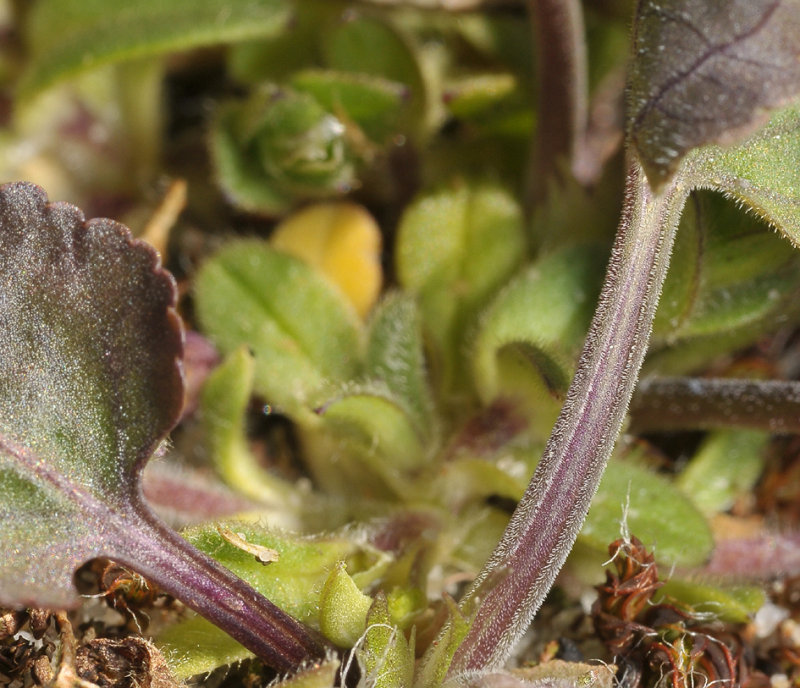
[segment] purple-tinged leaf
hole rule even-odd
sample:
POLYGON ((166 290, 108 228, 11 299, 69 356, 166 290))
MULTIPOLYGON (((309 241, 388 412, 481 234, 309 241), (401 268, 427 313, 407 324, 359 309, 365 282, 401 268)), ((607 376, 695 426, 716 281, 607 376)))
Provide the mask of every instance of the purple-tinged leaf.
POLYGON ((690 149, 712 143, 729 144, 741 138, 764 122, 769 109, 786 104, 800 93, 800 0, 730 0, 726 2, 698 2, 694 0, 639 0, 635 24, 634 55, 629 84, 630 103, 629 134, 653 187, 659 187, 674 172, 682 158, 690 149))
POLYGON ((133 240, 125 227, 108 219, 86 220, 76 207, 61 203, 48 204, 43 190, 29 183, 16 183, 0 187, 0 493, 0 548, 0 604, 60 608, 75 605, 79 599, 71 584, 74 570, 89 558, 107 557, 129 566, 216 623, 278 670, 291 670, 311 655, 321 656, 325 650, 307 630, 165 526, 142 500, 141 473, 144 465, 178 419, 183 404, 182 331, 175 307, 175 285, 151 248, 133 240))
POLYGON ((703 569, 703 573, 718 577, 724 576, 739 580, 768 580, 786 577, 794 577, 800 574, 800 533, 794 532, 783 533, 775 532, 766 532, 749 537, 724 539, 717 543, 711 559, 707 566, 703 569))
POLYGON ((262 505, 229 489, 217 480, 215 476, 164 461, 152 461, 147 467, 144 473, 142 485, 144 497, 158 515, 171 526, 177 529, 203 522, 257 511, 262 505))

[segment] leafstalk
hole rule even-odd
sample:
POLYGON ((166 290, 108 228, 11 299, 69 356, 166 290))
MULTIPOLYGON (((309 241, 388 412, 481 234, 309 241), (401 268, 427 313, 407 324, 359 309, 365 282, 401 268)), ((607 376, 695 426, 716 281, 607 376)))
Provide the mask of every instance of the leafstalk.
POLYGON ((295 672, 306 663, 321 659, 333 648, 316 633, 283 611, 226 568, 193 547, 154 515, 146 505, 140 504, 136 511, 137 528, 125 530, 124 538, 130 542, 128 558, 116 556, 115 560, 135 570, 153 582, 162 590, 178 599, 222 629, 265 662, 269 666, 283 673, 295 672))
POLYGON ((631 425, 638 432, 721 428, 730 427, 756 429, 778 434, 800 433, 800 383, 792 381, 694 378, 653 378, 642 381, 631 404, 631 425))
POLYGON ((533 138, 528 175, 526 203, 529 209, 544 199, 549 185, 566 159, 571 167, 585 137, 588 117, 587 93, 587 65, 584 24, 581 3, 576 0, 527 0, 537 53, 538 118, 536 134, 533 138))
POLYGON ((567 398, 536 471, 497 548, 475 580, 460 606, 465 613, 475 609, 468 633, 456 651, 448 672, 450 677, 503 664, 542 603, 574 543, 620 431, 647 347, 655 311, 669 262, 675 231, 689 189, 677 177, 658 193, 653 193, 638 162, 632 159, 628 163, 624 208, 601 296, 567 398))

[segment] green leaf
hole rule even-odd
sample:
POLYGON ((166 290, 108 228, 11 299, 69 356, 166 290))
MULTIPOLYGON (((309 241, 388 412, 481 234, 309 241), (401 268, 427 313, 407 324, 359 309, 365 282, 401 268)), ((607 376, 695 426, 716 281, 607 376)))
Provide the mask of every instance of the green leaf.
POLYGON ((732 0, 722 3, 687 0, 646 0, 639 3, 634 30, 634 58, 629 79, 629 135, 653 186, 658 188, 676 170, 682 157, 692 149, 707 144, 730 144, 763 123, 765 111, 786 104, 800 92, 800 0, 732 0))
POLYGON ((419 436, 426 439, 435 436, 436 424, 432 394, 430 389, 424 356, 420 314, 416 303, 406 295, 395 292, 385 296, 377 308, 370 321, 364 375, 366 379, 384 385, 391 395, 400 403, 411 419, 419 436))
POLYGON ((364 632, 366 625, 367 613, 372 605, 372 599, 359 590, 358 586, 347 573, 345 563, 339 562, 331 572, 322 589, 319 600, 319 622, 322 633, 339 647, 352 648, 364 632))
POLYGON ((398 277, 403 287, 417 297, 423 319, 424 329, 433 346, 433 366, 440 370, 445 389, 465 382, 457 378, 465 364, 462 360, 465 336, 481 309, 524 259, 526 247, 520 207, 505 190, 495 186, 462 184, 455 188, 428 194, 417 199, 406 211, 401 221, 396 248, 396 258, 398 277))
POLYGON ((478 74, 449 83, 445 91, 445 99, 448 110, 456 117, 464 119, 478 119, 503 106, 518 89, 517 81, 512 74, 505 73, 493 73, 489 74, 478 74))
POLYGON ((69 78, 79 72, 113 62, 211 45, 274 36, 283 30, 291 17, 291 4, 285 0, 265 0, 255 3, 248 0, 229 0, 222 8, 217 0, 138 0, 134 3, 126 2, 110 3, 99 0, 51 0, 35 4, 28 21, 28 44, 32 58, 21 85, 22 94, 30 95, 61 79, 69 78))
POLYGON ((368 466, 390 484, 400 485, 397 480, 400 473, 411 471, 421 466, 426 458, 421 438, 404 406, 387 393, 377 393, 368 389, 364 391, 355 390, 326 402, 319 411, 326 426, 337 438, 347 443, 347 449, 356 455, 349 459, 368 466))
MULTIPOLYGON (((528 404, 529 411, 539 414, 555 400, 559 406, 568 385, 577 355, 590 320, 602 276, 602 256, 594 247, 581 246, 563 250, 540 259, 513 280, 497 296, 482 314, 471 360, 475 384, 483 403, 487 404, 499 396, 521 396, 528 404)), ((543 424, 549 427, 554 419, 551 414, 546 414, 543 424)))
POLYGON ((357 656, 367 685, 377 688, 411 688, 415 664, 414 641, 413 630, 409 641, 391 617, 385 595, 379 592, 366 617, 366 630, 363 647, 357 650, 357 656))
POLYGON ((666 281, 655 323, 648 368, 674 372, 694 369, 708 360, 752 343, 768 332, 796 317, 798 294, 800 290, 800 257, 790 244, 770 230, 765 223, 747 214, 716 193, 694 192, 687 204, 678 233, 671 269, 666 281))
MULTIPOLYGON (((301 537, 246 523, 230 522, 221 524, 243 537, 248 543, 277 550, 278 561, 263 565, 251 554, 233 545, 222 536, 216 525, 203 525, 187 529, 183 534, 189 542, 247 581, 256 589, 294 617, 314 625, 318 624, 320 597, 326 580, 339 562, 347 562, 360 586, 369 586, 385 568, 389 556, 366 545, 357 543, 345 536, 301 537)), ((246 649, 226 638, 224 634, 200 617, 194 617, 169 627, 159 638, 158 643, 170 660, 171 667, 179 679, 210 670, 252 656, 246 649)))
MULTIPOLYGON (((424 74, 417 54, 418 50, 410 36, 397 25, 377 17, 356 12, 345 20, 333 23, 332 30, 326 31, 321 37, 322 62, 326 67, 335 71, 369 75, 405 85, 408 90, 408 116, 420 121, 427 104, 427 97, 424 74)), ((407 124, 413 130, 419 126, 419 122, 411 121, 407 124)))
POLYGON ((290 82, 295 89, 309 93, 325 108, 342 119, 356 123, 371 140, 381 143, 397 131, 404 107, 408 98, 408 90, 405 85, 384 78, 361 73, 341 72, 330 70, 309 69, 293 74, 290 82))
POLYGON ((337 684, 337 680, 340 664, 339 659, 333 658, 325 661, 320 664, 316 664, 302 669, 297 673, 276 683, 271 684, 271 688, 334 688, 337 684))
POLYGON ((320 64, 320 31, 327 31, 330 26, 341 19, 342 6, 329 0, 302 0, 302 2, 292 2, 293 15, 291 20, 282 31, 258 40, 237 43, 229 47, 227 63, 229 72, 233 78, 243 83, 254 86, 269 81, 279 83, 286 79, 288 74, 320 64))
POLYGON ((694 581, 672 577, 657 592, 653 601, 657 604, 665 597, 673 597, 692 606, 695 612, 702 614, 710 614, 724 622, 733 623, 746 623, 751 620, 760 607, 764 604, 766 596, 763 587, 751 586, 720 586, 699 581, 694 581))
POLYGON ((628 456, 626 461, 614 460, 609 461, 578 540, 602 551, 619 536, 623 525, 628 532, 635 533, 647 547, 653 548, 659 561, 687 566, 701 564, 707 557, 713 548, 713 538, 705 518, 689 499, 668 480, 649 469, 633 462, 634 456, 628 456))
POLYGON ((285 190, 278 187, 267 178, 256 157, 243 154, 242 147, 235 134, 235 127, 239 113, 235 105, 229 103, 220 107, 212 124, 209 136, 209 147, 215 169, 216 182, 237 207, 246 211, 271 216, 276 216, 286 213, 292 206, 292 196, 285 190))
POLYGON ((710 433, 676 480, 676 485, 686 493, 703 513, 710 516, 733 507, 736 498, 752 489, 762 473, 765 465, 765 450, 769 442, 769 434, 757 431, 732 430, 710 433))
POLYGON ((152 249, 133 242, 127 229, 111 220, 86 220, 77 208, 64 204, 48 205, 41 189, 25 183, 0 186, 0 278, 4 286, 0 306, 0 462, 0 543, 5 553, 0 564, 0 602, 6 605, 31 605, 58 608, 76 605, 79 599, 71 581, 74 570, 87 559, 101 555, 127 558, 136 519, 133 504, 144 464, 178 418, 182 404, 182 383, 178 360, 182 351, 180 326, 174 311, 174 286, 171 277, 162 270, 152 249))
POLYGON ((208 335, 223 352, 229 353, 244 345, 250 347, 255 360, 254 385, 256 391, 281 410, 308 420, 309 410, 322 401, 321 394, 327 387, 340 384, 354 377, 359 368, 362 348, 360 326, 354 311, 341 294, 320 275, 302 261, 274 250, 263 241, 245 240, 229 243, 203 266, 197 276, 195 287, 198 317, 208 335))
POLYGON ((437 642, 431 644, 420 661, 414 677, 413 688, 425 688, 442 685, 455 653, 461 643, 469 631, 470 619, 464 615, 452 598, 445 596, 444 600, 448 622, 444 627, 445 632, 437 638, 437 642))
MULTIPOLYGON (((743 203, 761 217, 776 227, 796 246, 800 246, 800 108, 790 107, 775 113, 766 126, 749 139, 734 147, 708 146, 693 152, 687 159, 687 177, 695 186, 713 188, 743 203)), ((800 2, 796 6, 800 17, 800 2)))
POLYGON ((355 182, 355 161, 350 149, 346 126, 333 113, 327 111, 311 94, 266 84, 253 92, 247 100, 229 103, 221 106, 212 124, 210 144, 217 180, 230 199, 245 210, 266 215, 277 215, 286 212, 297 200, 326 198, 339 195, 351 189, 355 182))
POLYGON ((249 448, 246 435, 246 415, 252 391, 254 372, 254 359, 245 348, 241 347, 232 352, 209 376, 204 385, 200 402, 200 408, 210 460, 223 480, 242 494, 280 510, 287 510, 290 504, 296 506, 297 494, 292 484, 268 473, 260 464, 249 448))

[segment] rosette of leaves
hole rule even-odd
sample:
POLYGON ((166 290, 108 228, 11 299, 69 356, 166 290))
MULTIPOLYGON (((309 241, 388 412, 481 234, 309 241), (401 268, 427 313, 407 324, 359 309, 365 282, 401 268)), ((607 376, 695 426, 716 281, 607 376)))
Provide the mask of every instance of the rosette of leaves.
POLYGON ((300 199, 321 198, 342 194, 350 190, 356 180, 354 153, 346 135, 346 126, 336 115, 322 107, 312 95, 291 89, 268 85, 255 91, 246 101, 225 104, 217 114, 211 134, 211 149, 218 181, 233 202, 244 209, 269 215, 281 214, 300 199))
MULTIPOLYGON (((460 575, 481 565, 509 516, 496 500, 519 500, 564 393, 591 311, 602 270, 602 253, 592 246, 569 247, 522 266, 524 239, 520 208, 507 191, 496 185, 473 183, 423 194, 411 205, 401 223, 396 252, 403 288, 384 295, 364 322, 356 317, 330 266, 325 273, 261 240, 232 241, 202 267, 196 282, 195 302, 202 327, 227 357, 207 383, 201 407, 211 456, 221 476, 232 486, 265 505, 265 514, 276 508, 294 513, 299 528, 312 531, 343 525, 353 519, 393 523, 418 520, 422 510, 425 536, 402 554, 362 592, 377 605, 381 593, 389 595, 389 625, 398 625, 397 599, 410 601, 409 618, 418 620, 426 606, 412 592, 426 589, 432 565, 460 575), (251 394, 294 421, 303 460, 318 489, 309 493, 260 465, 247 446, 246 423, 251 394), (398 572, 413 562, 413 586, 398 572)), ((618 534, 624 506, 619 494, 630 491, 629 522, 650 541, 658 541, 660 558, 669 563, 698 564, 712 546, 706 519, 670 481, 647 470, 643 456, 633 452, 612 462, 580 541, 598 553, 618 534)), ((320 213, 302 212, 285 224, 313 245, 308 222, 318 222, 320 213)), ((434 685, 430 667, 415 678, 422 685, 434 685)), ((348 280, 361 270, 351 257, 347 264, 348 280)), ((413 529, 393 527, 407 542, 413 529)), ((367 653, 387 651, 374 639, 367 653)), ((280 231, 280 245, 292 246, 291 237, 280 231)), ((217 545, 202 545, 214 557, 217 545)))

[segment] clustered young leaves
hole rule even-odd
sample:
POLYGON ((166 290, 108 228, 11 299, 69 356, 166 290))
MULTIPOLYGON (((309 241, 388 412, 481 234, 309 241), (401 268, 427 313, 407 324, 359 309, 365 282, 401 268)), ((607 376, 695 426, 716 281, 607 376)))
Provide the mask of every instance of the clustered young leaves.
MULTIPOLYGON (((534 0, 524 4, 286 0, 146 0, 109 7, 98 0, 7 3, 8 38, 1 51, 3 87, 14 109, 3 124, 0 159, 5 180, 17 180, 0 188, 0 527, 1 681, 112 684, 234 681, 297 687, 345 685, 408 688, 571 685, 641 685, 768 682, 737 631, 764 603, 764 590, 695 577, 702 567, 724 575, 722 530, 764 473, 771 433, 796 431, 798 388, 747 369, 741 351, 769 341, 768 376, 798 374, 779 342, 795 337, 800 313, 800 111, 800 2, 796 0, 639 0, 630 19, 628 4, 534 0), (568 557, 565 586, 591 587, 611 541, 614 566, 592 612, 612 666, 560 662, 522 639, 568 557), (632 433, 703 429, 702 442, 678 435, 683 466, 669 469, 652 435, 616 444, 625 427, 632 433), (87 598, 102 596, 124 620, 107 638, 96 607, 87 627, 62 611, 80 603, 77 585, 87 598), (190 204, 176 225, 179 183, 153 214, 154 191, 163 176, 185 180, 190 204), (652 550, 673 572, 660 600, 652 550), (50 195, 126 221, 94 220, 50 195), (642 369, 647 376, 628 410, 642 369), (620 194, 621 220, 611 244, 620 194), (513 669, 509 659, 540 666, 513 669)), ((794 575, 799 561, 783 550, 759 576, 794 575)), ((772 673, 792 672, 792 647, 783 647, 772 673)), ((758 546, 739 551, 755 570, 758 546)), ((768 535, 789 553, 793 536, 768 535)))

